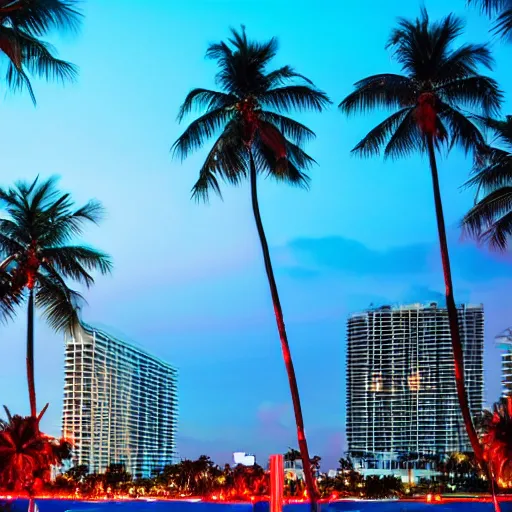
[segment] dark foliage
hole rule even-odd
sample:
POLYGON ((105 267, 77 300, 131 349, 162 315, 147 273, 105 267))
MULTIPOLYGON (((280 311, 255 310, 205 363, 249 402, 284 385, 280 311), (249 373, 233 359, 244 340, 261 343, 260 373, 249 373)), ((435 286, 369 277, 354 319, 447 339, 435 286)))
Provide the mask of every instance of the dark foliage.
POLYGON ((314 133, 308 128, 284 114, 294 110, 311 110, 322 111, 329 103, 328 97, 314 86, 311 81, 287 65, 269 72, 268 67, 275 56, 278 48, 276 38, 262 43, 249 41, 244 29, 240 32, 233 30, 231 39, 210 45, 206 54, 207 58, 215 60, 219 68, 215 79, 221 90, 216 91, 199 88, 191 91, 185 99, 178 116, 179 122, 194 110, 200 111, 200 116, 190 124, 173 146, 173 154, 182 159, 205 145, 208 140, 217 136, 200 171, 199 178, 192 190, 192 195, 197 199, 207 200, 211 191, 221 195, 219 179, 233 185, 238 185, 248 177, 249 162, 247 147, 251 145, 259 173, 293 185, 307 187, 309 180, 306 172, 314 161, 302 148, 305 142, 314 137, 314 133))
POLYGON ((512 233, 512 116, 508 116, 504 121, 486 117, 480 117, 476 120, 485 128, 495 134, 494 144, 480 146, 475 163, 473 176, 466 185, 476 188, 476 203, 466 215, 463 220, 463 229, 471 236, 492 249, 503 251, 507 249, 509 237, 512 233))
POLYGON ((5 78, 8 88, 15 90, 27 89, 34 103, 36 102, 31 83, 31 77, 38 77, 48 80, 63 82, 74 80, 77 73, 76 67, 72 64, 56 57, 55 49, 41 38, 53 31, 77 30, 81 21, 81 15, 77 9, 77 0, 0 0, 0 50, 7 58, 8 62, 5 78))
POLYGON ((83 300, 82 295, 68 287, 66 280, 71 280, 90 286, 95 282, 90 271, 98 271, 103 274, 110 273, 112 264, 107 255, 89 247, 71 243, 82 235, 86 224, 99 222, 103 210, 98 202, 92 201, 76 209, 69 195, 58 192, 55 178, 41 183, 36 179, 32 184, 20 183, 8 189, 0 189, 0 204, 8 215, 0 220, 0 259, 11 259, 8 269, 8 275, 4 273, 1 298, 9 307, 4 313, 12 313, 16 306, 26 299, 25 289, 34 289, 36 304, 42 311, 50 326, 57 330, 71 332, 78 324, 78 310, 83 300))
POLYGON ((444 143, 448 147, 458 145, 467 152, 483 144, 483 138, 478 128, 466 114, 467 109, 480 113, 491 114, 499 110, 503 96, 494 80, 479 73, 477 68, 481 65, 490 69, 494 61, 487 45, 463 44, 457 48, 453 47, 464 26, 460 19, 450 15, 439 22, 431 22, 424 9, 420 18, 414 21, 400 19, 398 27, 392 33, 387 45, 393 52, 393 57, 402 67, 403 75, 381 74, 368 77, 355 84, 355 90, 340 103, 341 110, 347 114, 370 111, 379 108, 395 112, 376 127, 352 150, 363 156, 373 156, 383 150, 385 157, 398 158, 419 150, 426 150, 424 133, 428 122, 439 147, 444 143), (433 116, 431 120, 427 119, 430 112, 433 116))
POLYGON ((507 39, 510 39, 512 32, 512 0, 468 0, 469 5, 479 5, 483 12, 495 20, 493 28, 493 32, 507 39))

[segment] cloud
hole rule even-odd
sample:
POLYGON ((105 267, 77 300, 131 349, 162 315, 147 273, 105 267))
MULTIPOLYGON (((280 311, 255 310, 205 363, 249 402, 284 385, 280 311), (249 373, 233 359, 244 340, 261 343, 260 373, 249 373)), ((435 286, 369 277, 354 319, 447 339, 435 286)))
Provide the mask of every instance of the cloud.
POLYGON ((360 242, 342 237, 333 236, 321 238, 301 238, 293 240, 285 247, 284 252, 288 257, 284 259, 282 254, 277 256, 284 261, 289 261, 291 270, 297 272, 298 268, 302 272, 318 272, 324 270, 342 270, 346 273, 363 274, 393 275, 398 274, 415 273, 427 270, 427 253, 424 246, 417 245, 395 248, 385 251, 372 250, 360 242))
MULTIPOLYGON (((437 243, 407 245, 383 250, 373 249, 358 241, 338 236, 320 238, 300 238, 292 240, 285 246, 275 250, 275 257, 283 272, 294 279, 306 279, 334 273, 364 277, 375 277, 390 278, 396 276, 437 274, 442 270, 437 243)), ((512 258, 508 255, 490 253, 469 243, 461 244, 453 234, 450 241, 453 276, 464 280, 481 281, 512 276, 512 258)))

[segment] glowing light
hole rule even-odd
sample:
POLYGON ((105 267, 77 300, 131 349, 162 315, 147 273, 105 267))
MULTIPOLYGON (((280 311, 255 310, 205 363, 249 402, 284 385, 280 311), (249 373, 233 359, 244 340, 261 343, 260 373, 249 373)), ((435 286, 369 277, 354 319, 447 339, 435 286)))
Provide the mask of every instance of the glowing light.
POLYGON ((270 512, 282 512, 283 508, 284 480, 284 462, 283 455, 272 455, 270 458, 271 491, 270 504, 270 512))
POLYGON ((410 390, 416 392, 420 391, 420 380, 421 380, 419 372, 418 372, 411 374, 408 378, 408 385, 410 390))
POLYGON ((370 391, 373 392, 379 392, 383 390, 382 374, 380 373, 374 373, 372 376, 372 382, 370 387, 370 391))
POLYGON ((426 500, 428 503, 432 502, 432 494, 427 494, 426 496, 426 500))

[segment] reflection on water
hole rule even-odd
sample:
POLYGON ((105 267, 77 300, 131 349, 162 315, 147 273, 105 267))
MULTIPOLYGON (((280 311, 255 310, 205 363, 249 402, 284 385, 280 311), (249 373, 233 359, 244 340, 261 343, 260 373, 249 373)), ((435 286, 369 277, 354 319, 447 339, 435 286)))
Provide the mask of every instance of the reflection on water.
MULTIPOLYGON (((26 500, 18 500, 9 504, 4 505, 0 502, 0 512, 269 512, 269 507, 267 503, 249 504, 251 503, 232 504, 193 502, 169 502, 163 501, 147 502, 143 501, 95 502, 55 500, 36 500, 32 505, 26 500)), ((487 502, 454 502, 430 504, 421 501, 415 502, 391 501, 345 501, 328 504, 323 504, 320 512, 494 512, 493 503, 487 502)), ((284 512, 309 512, 309 504, 292 504, 284 507, 284 512)), ((501 502, 502 512, 512 512, 512 501, 501 502)))

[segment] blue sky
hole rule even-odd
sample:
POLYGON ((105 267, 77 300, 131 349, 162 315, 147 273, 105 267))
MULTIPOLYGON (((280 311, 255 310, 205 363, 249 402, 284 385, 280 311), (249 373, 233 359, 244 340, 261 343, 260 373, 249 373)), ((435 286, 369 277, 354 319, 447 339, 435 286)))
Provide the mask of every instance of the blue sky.
MULTIPOLYGON (((85 21, 81 34, 57 41, 61 56, 80 65, 80 76, 75 86, 35 83, 38 105, 34 110, 28 96, 7 94, 0 103, 2 154, 1 184, 55 174, 62 176, 60 185, 81 203, 93 197, 101 200, 109 213, 103 225, 86 233, 88 242, 112 254, 116 267, 112 278, 98 278, 96 287, 88 293, 84 319, 135 341, 180 368, 180 454, 191 457, 207 452, 221 464, 235 449, 256 453, 262 463, 268 453, 296 446, 288 387, 251 212, 248 187, 225 189, 223 202, 214 197, 208 207, 190 202, 190 194, 204 151, 182 164, 172 160, 168 150, 183 128, 175 120, 180 103, 192 87, 213 87, 214 63, 203 60, 208 43, 227 37, 229 27, 245 24, 250 38, 279 37, 281 48, 274 65, 290 64, 309 77, 338 104, 358 79, 375 73, 399 70, 383 47, 397 16, 416 17, 421 4, 413 1, 323 2, 281 1, 154 1, 149 8, 131 0, 89 1, 84 4, 85 21)), ((265 182, 261 183, 261 210, 274 260, 300 386, 311 451, 323 456, 328 470, 344 451, 344 378, 345 322, 349 313, 377 303, 436 299, 443 290, 437 247, 430 178, 426 161, 418 156, 398 162, 356 159, 348 153, 361 137, 383 117, 379 114, 346 120, 333 106, 327 113, 297 116, 318 134, 309 149, 319 164, 312 172, 312 189, 306 192, 265 182)), ((490 255, 460 240, 457 223, 473 200, 470 192, 460 190, 471 164, 456 150, 439 165, 452 250, 457 301, 484 302, 486 310, 486 391, 489 402, 499 395, 499 353, 492 343, 495 335, 512 323, 512 265, 509 257, 490 255)), ((51 402, 44 426, 51 434, 59 432, 63 378, 63 338, 37 322, 36 375, 40 403, 51 402)), ((24 359, 25 319, 23 311, 15 323, 1 327, 0 346, 0 402, 19 412, 27 412, 24 359)), ((452 11, 468 19, 465 39, 481 43, 487 39, 488 20, 465 8, 465 0, 430 0, 425 3, 433 19, 452 11)), ((509 47, 493 41, 497 65, 494 75, 506 92, 512 90, 509 47)), ((503 113, 511 112, 508 100, 503 113)))

